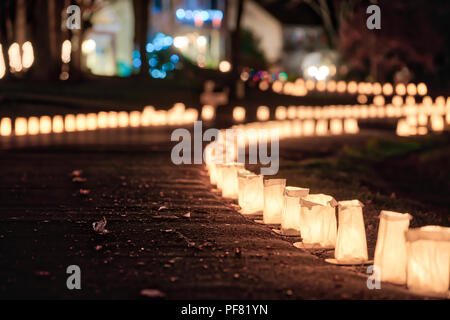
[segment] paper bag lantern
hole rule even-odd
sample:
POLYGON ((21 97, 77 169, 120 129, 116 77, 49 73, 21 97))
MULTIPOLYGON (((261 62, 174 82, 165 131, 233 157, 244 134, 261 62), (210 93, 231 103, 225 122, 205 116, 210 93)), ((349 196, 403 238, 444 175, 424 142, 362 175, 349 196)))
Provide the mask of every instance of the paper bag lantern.
POLYGON ((225 164, 222 168, 222 197, 232 199, 238 199, 238 178, 237 174, 239 169, 243 169, 244 164, 240 163, 233 163, 229 164, 225 164))
POLYGON ((406 267, 407 259, 405 233, 408 229, 410 221, 412 217, 407 213, 400 213, 389 211, 381 211, 380 216, 380 220, 374 258, 374 265, 379 268, 381 277, 380 280, 399 284, 406 284, 406 267))
POLYGON ((238 202, 241 209, 241 214, 254 214, 258 212, 262 212, 264 209, 264 189, 263 176, 245 172, 239 172, 238 175, 238 187, 239 191, 238 198, 238 202))
POLYGON ((335 258, 338 262, 351 263, 360 263, 368 261, 368 257, 366 237, 363 215, 363 204, 358 200, 350 200, 348 201, 340 201, 338 204, 338 216, 339 226, 337 236, 335 252, 335 258))
POLYGON ((300 198, 302 198, 309 194, 309 189, 296 187, 286 186, 284 193, 284 202, 282 216, 281 226, 281 230, 282 234, 289 235, 300 235, 300 198))
POLYGON ((269 224, 281 224, 282 211, 283 207, 284 198, 283 196, 286 183, 286 179, 269 179, 264 181, 264 204, 263 219, 264 223, 269 224))
POLYGON ((300 225, 302 240, 304 244, 316 244, 322 247, 335 247, 337 230, 337 224, 335 210, 337 203, 335 199, 331 196, 322 194, 312 194, 306 196, 300 200, 301 206, 300 225))
POLYGON ((442 293, 449 294, 450 276, 450 228, 437 226, 427 226, 421 228, 411 229, 406 232, 407 250, 407 287, 414 292, 427 294, 442 293))

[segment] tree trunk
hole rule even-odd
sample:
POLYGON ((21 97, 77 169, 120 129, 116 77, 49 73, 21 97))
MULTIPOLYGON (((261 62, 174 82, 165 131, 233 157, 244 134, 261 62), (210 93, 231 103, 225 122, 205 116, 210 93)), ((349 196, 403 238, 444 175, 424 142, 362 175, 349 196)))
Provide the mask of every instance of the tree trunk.
POLYGON ((149 20, 150 0, 134 0, 135 22, 135 40, 138 45, 141 59, 141 65, 139 75, 142 77, 148 77, 149 72, 149 68, 146 49, 147 41, 148 30, 149 20))
POLYGON ((35 62, 32 75, 34 79, 43 80, 54 80, 58 79, 60 68, 58 68, 60 59, 57 48, 57 30, 55 30, 61 26, 56 22, 60 20, 60 13, 56 11, 55 0, 36 0, 32 19, 35 48, 35 62))
POLYGON ((243 13, 244 5, 244 0, 238 0, 237 8, 236 25, 235 29, 232 33, 231 59, 232 69, 231 82, 232 80, 231 87, 231 97, 236 98, 237 89, 237 85, 240 78, 239 69, 240 61, 241 29, 241 22, 243 13))
POLYGON ((9 47, 12 42, 11 17, 11 6, 12 4, 10 0, 6 0, 4 1, 0 1, 0 43, 2 46, 2 51, 5 63, 6 72, 3 80, 7 79, 10 75, 9 61, 8 50, 9 47))

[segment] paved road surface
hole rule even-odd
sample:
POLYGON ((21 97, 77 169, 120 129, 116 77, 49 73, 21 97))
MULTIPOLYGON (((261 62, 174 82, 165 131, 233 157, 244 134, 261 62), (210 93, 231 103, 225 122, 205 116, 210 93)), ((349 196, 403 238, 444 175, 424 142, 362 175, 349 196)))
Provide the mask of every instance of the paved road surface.
POLYGON ((87 298, 91 299, 116 298, 140 298, 141 289, 159 289, 169 299, 274 299, 411 298, 406 289, 384 283, 381 290, 368 290, 362 270, 348 269, 327 264, 316 256, 293 247, 289 240, 275 234, 270 228, 243 217, 235 211, 235 206, 219 197, 213 190, 202 166, 175 166, 170 163, 170 149, 166 144, 169 132, 134 130, 118 130, 89 133, 77 133, 51 137, 36 137, 8 143, 4 141, 0 156, 0 298, 87 298), (66 287, 66 267, 75 264, 82 270, 82 289, 69 291, 66 287), (92 223, 103 217, 107 219, 108 234, 101 235, 93 232, 92 223))

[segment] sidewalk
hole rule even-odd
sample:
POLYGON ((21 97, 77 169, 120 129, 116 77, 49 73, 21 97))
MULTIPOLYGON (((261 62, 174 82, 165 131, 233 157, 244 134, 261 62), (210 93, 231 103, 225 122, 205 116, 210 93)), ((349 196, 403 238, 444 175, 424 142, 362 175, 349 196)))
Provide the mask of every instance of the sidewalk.
POLYGON ((78 298, 99 299, 118 298, 133 299, 142 297, 140 293, 142 289, 156 289, 161 291, 167 299, 392 299, 421 298, 409 294, 404 288, 382 283, 382 290, 369 290, 366 286, 366 278, 355 270, 326 264, 322 259, 296 248, 286 239, 272 232, 270 228, 247 219, 235 211, 235 206, 221 199, 212 189, 202 166, 176 166, 171 164, 167 133, 160 133, 137 130, 118 134, 104 133, 101 142, 90 137, 88 132, 77 134, 79 138, 51 146, 27 147, 0 151, 0 298, 78 298), (67 290, 66 285, 66 267, 74 264, 81 268, 82 290, 67 290), (100 235, 93 231, 92 223, 107 218, 108 234, 100 235))

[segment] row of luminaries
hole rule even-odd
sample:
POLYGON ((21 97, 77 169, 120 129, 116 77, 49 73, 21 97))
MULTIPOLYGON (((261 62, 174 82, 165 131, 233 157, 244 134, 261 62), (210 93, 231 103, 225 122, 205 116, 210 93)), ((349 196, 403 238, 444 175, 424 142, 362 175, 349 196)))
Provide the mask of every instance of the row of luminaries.
POLYGON ((5 117, 0 120, 0 136, 18 136, 57 133, 69 132, 92 131, 100 129, 113 128, 139 127, 160 126, 170 126, 191 124, 198 119, 198 110, 193 108, 186 108, 183 103, 176 103, 168 110, 157 110, 152 106, 146 106, 141 110, 129 111, 101 111, 97 113, 80 114, 74 114, 47 116, 16 117, 13 122, 11 118, 5 117))
MULTIPOLYGON (((222 164, 209 161, 207 165, 211 183, 221 191, 223 197, 237 200, 243 215, 251 215, 263 213, 263 223, 281 225, 281 233, 290 236, 301 235, 303 249, 323 248, 334 249, 335 260, 329 262, 337 264, 369 264, 363 213, 363 204, 357 200, 341 201, 337 202, 332 196, 323 194, 309 194, 309 188, 286 186, 286 179, 267 179, 246 169, 243 163, 228 163, 222 164), (336 219, 336 207, 338 212, 338 219, 336 219)), ((374 260, 375 270, 381 281, 407 285, 410 290, 424 294, 448 294, 450 273, 450 228, 435 226, 427 226, 415 229, 409 229, 409 223, 412 218, 410 214, 382 210, 380 216, 380 220, 374 260)))

